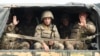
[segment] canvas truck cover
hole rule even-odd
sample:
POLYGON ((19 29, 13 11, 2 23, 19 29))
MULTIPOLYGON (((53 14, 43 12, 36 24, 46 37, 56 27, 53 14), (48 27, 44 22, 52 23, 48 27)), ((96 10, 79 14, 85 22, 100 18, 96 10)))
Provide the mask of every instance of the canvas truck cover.
MULTIPOLYGON (((100 17, 100 4, 85 4, 81 3, 83 4, 79 3, 68 3, 63 5, 61 4, 44 4, 39 3, 35 4, 16 4, 18 5, 14 4, 16 8, 17 6, 18 8, 21 7, 86 7, 87 9, 92 8, 97 12, 100 17)), ((10 10, 11 7, 12 9, 12 5, 7 4, 9 5, 1 4, 0 5, 0 37, 2 35, 3 29, 5 26, 9 16, 10 10)), ((97 19, 97 21, 100 21, 100 19, 97 19)), ((98 27, 100 27, 99 25, 98 27)))
MULTIPOLYGON (((89 8, 95 9, 93 10, 97 13, 98 19, 94 19, 94 22, 98 24, 98 29, 99 27, 100 29, 100 21, 99 23, 100 19, 100 4, 88 4, 74 3, 69 3, 64 5, 54 4, 47 4, 49 5, 45 4, 20 4, 16 5, 16 8, 19 7, 17 8, 22 7, 85 7, 87 9, 91 9, 89 8)), ((0 7, 0 36, 1 36, 5 26, 6 26, 6 22, 7 22, 9 15, 11 7, 12 9, 11 5, 7 5, 9 6, 1 4, 0 7)), ((99 29, 97 30, 100 31, 99 29)))
MULTIPOLYGON (((18 51, 14 50, 6 50, 8 51, 2 50, 0 52, 0 56, 55 56, 53 55, 58 56, 97 56, 98 53, 98 56, 100 55, 100 50, 99 52, 100 47, 100 43, 99 42, 100 42, 100 38, 98 38, 99 47, 99 49, 97 51, 93 50, 95 51, 84 50, 80 51, 74 50, 73 51, 67 50, 63 50, 59 51, 58 49, 58 51, 54 50, 55 51, 52 50, 51 52, 47 52, 32 50, 16 50, 18 51)), ((26 4, 28 5, 21 4, 16 7, 35 7, 33 6, 46 7, 44 6, 48 7, 46 6, 54 7, 58 7, 56 6, 60 7, 58 6, 62 7, 60 6, 67 7, 86 7, 87 9, 92 8, 93 9, 95 13, 97 13, 95 17, 93 17, 94 23, 96 24, 97 28, 97 33, 100 33, 100 28, 99 30, 100 26, 100 4, 86 5, 87 4, 75 3, 70 3, 72 4, 68 3, 70 4, 60 5, 54 5, 50 4, 52 5, 48 4, 50 5, 44 4, 34 4, 36 5, 32 4, 26 4)), ((10 11, 10 9, 13 7, 6 7, 2 5, 0 7, 0 37, 1 37, 4 31, 4 29, 6 26, 7 21, 9 17, 10 11)))
POLYGON ((7 20, 8 20, 10 9, 11 8, 6 8, 0 7, 0 37, 1 37, 3 32, 6 25, 7 20))
MULTIPOLYGON (((98 19, 95 19, 99 22, 97 22, 98 24, 98 28, 100 28, 100 24, 99 20, 100 22, 99 16, 100 18, 100 4, 90 4, 92 5, 87 4, 75 3, 69 3, 64 5, 54 4, 47 4, 49 5, 45 4, 24 4, 26 5, 22 4, 16 5, 18 7, 37 7, 35 6, 40 7, 58 7, 56 6, 61 7, 61 6, 64 7, 86 7, 87 9, 92 8, 96 11, 97 14, 98 12, 98 17, 99 15, 98 19)), ((8 19, 10 11, 11 6, 7 6, 9 7, 2 5, 0 5, 0 36, 1 36, 4 28, 8 19)), ((96 21, 95 20, 95 22, 96 22, 96 21)))
MULTIPOLYGON (((74 3, 69 3, 64 5, 54 4, 47 4, 49 5, 45 4, 19 4, 15 6, 18 7, 86 7, 84 8, 88 9, 92 8, 97 14, 98 18, 97 19, 93 19, 96 24, 97 22, 97 27, 100 28, 100 21, 99 23, 100 19, 100 4, 88 4, 74 3)), ((10 7, 11 9, 12 7, 8 5, 9 6, 5 5, 7 6, 1 5, 0 6, 0 36, 1 36, 5 26, 6 26, 6 23, 8 19, 10 11, 10 7)), ((98 31, 100 31, 99 28, 98 31)))
MULTIPOLYGON (((54 4, 47 4, 49 5, 45 4, 24 4, 26 5, 22 4, 16 5, 16 9, 18 6, 18 8, 23 7, 86 7, 84 8, 88 9, 92 8, 96 14, 96 15, 93 19, 93 20, 96 25, 97 29, 97 33, 99 33, 100 31, 99 27, 100 29, 100 4, 88 4, 74 3, 69 3, 64 5, 54 4), (95 19, 95 17, 96 17, 96 18, 95 19)), ((0 37, 1 37, 4 31, 4 29, 6 26, 7 21, 10 13, 10 9, 13 7, 9 6, 8 7, 3 5, 0 5, 0 37)), ((100 38, 98 38, 98 43, 100 40, 100 38)), ((100 47, 100 42, 99 45, 100 47)))

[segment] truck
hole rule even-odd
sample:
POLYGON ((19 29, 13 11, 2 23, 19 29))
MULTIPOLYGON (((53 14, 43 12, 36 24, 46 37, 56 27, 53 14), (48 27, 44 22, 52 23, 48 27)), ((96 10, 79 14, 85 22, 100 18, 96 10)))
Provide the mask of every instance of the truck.
MULTIPOLYGON (((62 5, 58 4, 26 4, 28 5, 21 4, 12 6, 8 6, 0 5, 0 43, 1 41, 0 46, 0 55, 3 56, 26 56, 24 55, 29 56, 55 56, 53 55, 58 56, 96 56, 96 54, 100 55, 100 37, 99 39, 100 35, 99 36, 100 28, 99 30, 100 26, 100 3, 96 4, 91 4, 75 3, 70 3, 62 5), (90 44, 91 44, 91 49, 81 50, 76 50, 78 49, 72 50, 52 50, 52 49, 48 52, 43 51, 45 50, 34 50, 34 49, 30 47, 30 49, 28 50, 19 49, 15 48, 17 46, 15 45, 19 46, 21 45, 18 45, 12 42, 16 42, 16 39, 20 39, 22 41, 24 40, 30 43, 30 45, 32 40, 36 41, 45 40, 49 41, 50 40, 54 40, 56 39, 48 39, 42 38, 40 39, 36 38, 33 36, 34 34, 36 26, 37 25, 41 23, 41 13, 46 10, 49 10, 53 12, 55 18, 53 22, 53 23, 57 25, 57 27, 59 26, 61 18, 60 20, 60 18, 63 13, 67 13, 67 14, 72 16, 72 18, 70 19, 73 24, 78 20, 78 13, 82 12, 83 11, 91 12, 90 13, 89 17, 95 25, 96 27, 96 31, 94 35, 90 36, 90 38, 88 38, 92 40, 90 44), (20 28, 19 26, 22 25, 22 28, 18 31, 22 30, 24 32, 18 33, 19 32, 12 34, 14 33, 5 33, 5 29, 7 25, 8 24, 12 22, 12 18, 15 14, 16 15, 20 23, 16 26, 20 28), (35 27, 31 28, 34 30, 31 30, 32 32, 29 31, 29 25, 27 26, 27 30, 24 30, 25 22, 26 19, 25 18, 26 16, 30 17, 32 16, 32 21, 33 19, 32 25, 35 27), (9 40, 6 41, 8 41, 7 44, 4 40, 4 37, 2 36, 8 36, 9 40), (5 47, 7 46, 10 46, 7 50, 5 47), (33 35, 31 35, 32 33, 33 35), (11 46, 9 45, 11 44, 11 46), (31 13, 31 16, 30 15, 31 13)), ((70 40, 66 40, 69 41, 77 41, 79 40, 68 39, 70 40)), ((59 39, 61 40, 55 40, 57 41, 65 41, 65 39, 59 39)), ((81 40, 87 40, 87 38, 84 39, 81 40)), ((19 42, 18 44, 20 44, 19 42)))

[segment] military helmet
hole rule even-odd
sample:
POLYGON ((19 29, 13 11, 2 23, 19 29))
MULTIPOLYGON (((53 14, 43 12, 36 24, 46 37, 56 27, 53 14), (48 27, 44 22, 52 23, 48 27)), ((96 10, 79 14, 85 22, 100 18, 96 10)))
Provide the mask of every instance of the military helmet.
POLYGON ((52 12, 48 10, 49 11, 44 11, 42 15, 41 20, 42 20, 46 17, 51 17, 49 18, 54 19, 53 13, 52 12))

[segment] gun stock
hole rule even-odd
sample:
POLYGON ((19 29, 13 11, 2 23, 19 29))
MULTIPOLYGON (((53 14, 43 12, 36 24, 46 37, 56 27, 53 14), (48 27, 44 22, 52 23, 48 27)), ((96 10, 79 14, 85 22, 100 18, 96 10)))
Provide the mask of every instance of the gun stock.
POLYGON ((78 41, 75 39, 52 39, 42 38, 29 36, 22 35, 18 34, 10 33, 6 33, 6 36, 13 38, 17 38, 30 40, 34 40, 39 41, 43 40, 48 41, 78 41))
POLYGON ((17 38, 30 40, 34 40, 39 41, 43 40, 48 41, 83 41, 95 38, 95 36, 100 35, 98 34, 93 35, 91 36, 87 36, 86 38, 78 39, 80 40, 74 39, 51 39, 45 38, 35 37, 23 35, 11 33, 6 33, 6 36, 13 38, 17 38))

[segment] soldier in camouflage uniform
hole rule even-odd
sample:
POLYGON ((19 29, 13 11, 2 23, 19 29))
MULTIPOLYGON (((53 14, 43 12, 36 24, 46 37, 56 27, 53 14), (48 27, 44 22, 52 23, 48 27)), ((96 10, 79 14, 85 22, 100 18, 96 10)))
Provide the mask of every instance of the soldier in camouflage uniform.
POLYGON ((59 28, 59 32, 60 32, 61 39, 68 39, 70 37, 72 25, 70 22, 69 17, 67 14, 64 14, 61 19, 61 24, 59 28))
POLYGON ((30 46, 28 42, 25 41, 19 42, 18 39, 14 38, 7 37, 5 34, 6 33, 15 33, 19 30, 18 29, 16 26, 19 22, 18 20, 17 22, 17 17, 15 16, 13 16, 13 22, 7 25, 4 32, 2 43, 2 49, 29 49, 30 46), (15 46, 15 44, 16 44, 16 45, 15 46))
POLYGON ((23 18, 22 16, 23 22, 22 20, 18 26, 19 30, 18 33, 24 35, 33 36, 35 32, 35 28, 37 24, 35 17, 35 16, 32 9, 30 8, 26 8, 28 9, 24 9, 24 13, 23 18))
POLYGON ((82 49, 87 49, 87 47, 86 43, 82 42, 80 39, 82 38, 86 38, 86 37, 91 35, 95 33, 96 29, 95 24, 94 26, 93 22, 91 22, 88 18, 87 20, 88 14, 85 12, 81 12, 79 15, 79 22, 75 24, 72 30, 71 34, 71 38, 74 39, 80 40, 81 41, 67 41, 67 45, 68 45, 70 49, 75 49, 73 48, 82 49))
MULTIPOLYGON (((51 24, 51 20, 55 18, 54 17, 51 11, 44 11, 42 15, 41 19, 43 23, 38 25, 36 28, 35 37, 39 38, 37 37, 42 38, 56 39, 60 39, 60 37, 57 29, 55 25, 53 24, 51 24)), ((44 49, 45 51, 49 51, 50 47, 49 49, 49 46, 52 46, 53 49, 64 49, 64 48, 63 44, 62 44, 57 41, 43 41, 41 40, 40 42, 36 42, 34 45, 34 48, 37 49, 44 49)))
MULTIPOLYGON (((71 24, 69 19, 70 19, 68 15, 66 14, 64 14, 61 19, 61 24, 59 28, 59 32, 60 32, 61 39, 70 39, 71 30, 72 28, 72 24, 71 24)), ((69 49, 66 44, 66 41, 60 41, 65 45, 65 49, 69 49)))

